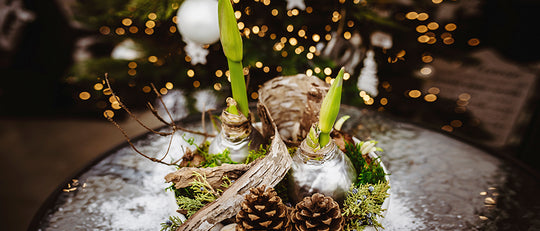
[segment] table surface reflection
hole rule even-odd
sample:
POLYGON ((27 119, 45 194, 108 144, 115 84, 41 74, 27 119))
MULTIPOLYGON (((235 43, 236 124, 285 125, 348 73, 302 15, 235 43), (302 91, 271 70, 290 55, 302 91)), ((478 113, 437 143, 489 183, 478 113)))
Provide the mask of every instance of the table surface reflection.
MULTIPOLYGON (((446 135, 411 124, 397 121, 379 113, 352 107, 344 106, 340 113, 352 116, 344 125, 344 129, 361 139, 375 139, 384 151, 381 156, 389 171, 392 191, 389 209, 383 224, 386 230, 529 230, 540 229, 540 187, 537 179, 519 168, 476 147, 446 135)), ((31 225, 30 230, 160 230, 160 224, 176 213, 177 208, 172 192, 165 190, 169 185, 164 182, 164 176, 176 168, 152 162, 138 155, 126 143, 105 154, 59 188, 41 208, 31 225)), ((136 139, 135 145, 144 153, 165 153, 170 138, 149 133, 136 139)), ((197 141, 203 141, 201 136, 177 132, 174 137, 169 158, 177 158, 182 155, 182 147, 190 147, 181 136, 192 137, 197 141)), ((200 120, 194 117, 179 121, 183 126, 201 129, 200 120)))

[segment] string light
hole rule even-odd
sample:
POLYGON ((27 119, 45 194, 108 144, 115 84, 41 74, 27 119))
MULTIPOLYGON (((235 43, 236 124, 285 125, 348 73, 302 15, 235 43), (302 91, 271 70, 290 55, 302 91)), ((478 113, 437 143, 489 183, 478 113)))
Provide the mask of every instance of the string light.
POLYGON ((162 88, 159 90, 160 94, 165 95, 169 92, 168 91, 166 88, 162 88))
POLYGON ((110 34, 110 28, 106 26, 101 26, 99 30, 101 34, 106 35, 110 34))
POLYGON ((468 40, 468 45, 472 46, 476 46, 479 45, 480 41, 480 40, 476 38, 472 38, 468 40))
POLYGON ((217 70, 216 69, 215 76, 219 78, 223 76, 223 71, 221 70, 217 70))
POLYGON ((129 28, 129 32, 133 34, 137 33, 139 30, 136 26, 132 26, 130 27, 129 28))
POLYGON ((149 12, 148 17, 150 20, 154 20, 157 19, 157 14, 155 13, 150 13, 149 12))
POLYGON ((114 112, 111 110, 105 110, 103 114, 105 118, 113 118, 114 116, 114 112))
POLYGON ((447 23, 449 24, 445 25, 445 29, 448 31, 453 31, 457 29, 457 28, 456 24, 452 23, 447 23))
POLYGON ((171 82, 167 82, 165 85, 165 87, 169 90, 173 89, 173 84, 171 82))
POLYGON ((119 35, 124 35, 125 33, 125 29, 123 28, 116 28, 115 33, 119 35))
POLYGON ((103 89, 104 85, 100 83, 96 83, 93 88, 95 88, 93 89, 99 91, 103 89))
POLYGON ((222 87, 221 83, 215 83, 213 86, 213 87, 216 91, 220 91, 222 87))
POLYGON ((151 90, 152 89, 148 86, 144 86, 142 89, 143 92, 145 93, 149 93, 151 90))
POLYGON ((190 69, 188 70, 187 71, 187 76, 191 78, 192 76, 193 78, 195 74, 194 70, 190 69))
POLYGON ((85 92, 81 92, 79 95, 79 98, 83 100, 88 100, 91 96, 89 92, 83 91, 85 92))
POLYGON ((129 18, 125 18, 122 20, 122 24, 125 26, 130 26, 132 24, 132 20, 129 18))

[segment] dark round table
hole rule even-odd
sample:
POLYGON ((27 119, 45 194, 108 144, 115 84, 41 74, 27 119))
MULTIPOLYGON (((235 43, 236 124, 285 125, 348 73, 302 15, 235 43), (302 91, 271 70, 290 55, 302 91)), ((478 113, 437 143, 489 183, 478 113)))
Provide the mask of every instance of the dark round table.
MULTIPOLYGON (((380 155, 391 174, 391 196, 389 210, 383 222, 385 230, 540 230, 540 186, 536 173, 525 170, 507 159, 497 157, 462 140, 412 124, 393 119, 381 113, 344 106, 340 113, 352 116, 344 125, 344 129, 361 139, 375 139, 384 151, 380 155)), ((35 216, 28 230, 159 230, 168 217, 178 215, 173 193, 164 189, 169 186, 164 180, 164 176, 176 168, 152 162, 135 153, 128 144, 124 143, 91 163, 78 174, 70 178, 53 193, 35 216)), ((170 138, 149 133, 134 139, 134 143, 144 153, 161 155, 166 149, 170 138)), ((202 140, 201 136, 176 132, 169 157, 180 158, 183 148, 189 146, 184 139, 193 137, 197 142, 202 140)), ((184 126, 195 129, 201 129, 200 116, 192 116, 179 122, 184 126)), ((212 129, 208 124, 208 132, 212 129)))

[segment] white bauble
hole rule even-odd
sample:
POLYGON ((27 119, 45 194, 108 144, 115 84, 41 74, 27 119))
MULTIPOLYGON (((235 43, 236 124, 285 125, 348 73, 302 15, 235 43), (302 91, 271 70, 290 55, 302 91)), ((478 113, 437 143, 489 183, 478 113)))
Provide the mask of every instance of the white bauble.
POLYGON ((186 0, 181 5, 177 13, 177 24, 179 31, 183 38, 199 44, 211 44, 217 42, 219 39, 218 10, 218 4, 217 0, 186 0))

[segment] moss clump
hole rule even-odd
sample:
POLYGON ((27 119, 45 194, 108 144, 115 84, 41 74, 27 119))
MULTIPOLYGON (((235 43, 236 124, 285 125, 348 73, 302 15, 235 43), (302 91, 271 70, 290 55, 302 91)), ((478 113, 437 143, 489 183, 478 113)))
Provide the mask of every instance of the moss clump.
POLYGON ((357 180, 354 186, 359 186, 367 184, 376 184, 380 182, 386 182, 384 169, 380 166, 379 162, 379 158, 375 159, 366 159, 370 157, 362 155, 361 148, 362 148, 361 144, 355 145, 350 143, 346 143, 345 146, 346 151, 345 154, 349 157, 355 168, 358 175, 357 180))

